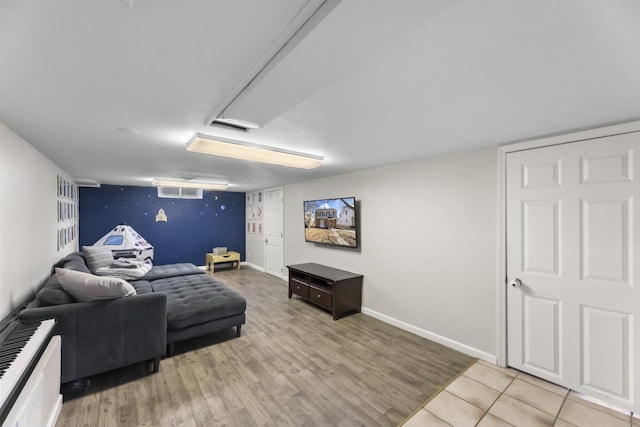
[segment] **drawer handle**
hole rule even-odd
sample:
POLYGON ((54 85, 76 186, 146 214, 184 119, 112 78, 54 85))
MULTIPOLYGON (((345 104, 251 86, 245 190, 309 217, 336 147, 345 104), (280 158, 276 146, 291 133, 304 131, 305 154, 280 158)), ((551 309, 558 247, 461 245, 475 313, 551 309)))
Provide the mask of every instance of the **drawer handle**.
POLYGON ((299 290, 300 288, 300 286, 297 286, 296 289, 299 290))
POLYGON ((318 293, 317 298, 321 298, 321 295, 319 294, 318 293))

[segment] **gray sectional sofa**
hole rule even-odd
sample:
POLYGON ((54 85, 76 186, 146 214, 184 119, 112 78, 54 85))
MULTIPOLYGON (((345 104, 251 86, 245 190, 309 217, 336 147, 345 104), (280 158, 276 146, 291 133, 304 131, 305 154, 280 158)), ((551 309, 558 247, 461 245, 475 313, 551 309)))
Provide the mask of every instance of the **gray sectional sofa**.
MULTIPOLYGON (((229 328, 236 327, 238 337, 245 322, 246 301, 242 296, 211 277, 194 265, 185 263, 160 266, 155 266, 140 280, 130 282, 138 294, 122 298, 88 302, 78 302, 64 290, 54 272, 37 294, 35 300, 20 313, 20 320, 40 320, 53 318, 57 320, 54 333, 62 337, 62 365, 61 382, 64 383, 139 362, 152 362, 154 371, 158 370, 161 357, 179 341, 229 328)), ((57 263, 55 267, 90 273, 82 253, 73 253, 57 263)))

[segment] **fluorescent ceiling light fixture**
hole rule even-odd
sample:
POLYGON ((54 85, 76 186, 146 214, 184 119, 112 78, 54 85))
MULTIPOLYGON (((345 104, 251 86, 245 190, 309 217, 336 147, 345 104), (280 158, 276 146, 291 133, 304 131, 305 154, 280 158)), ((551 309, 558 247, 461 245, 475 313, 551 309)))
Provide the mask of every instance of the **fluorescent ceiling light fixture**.
POLYGON ((194 188, 210 190, 225 190, 228 188, 228 184, 216 183, 208 183, 193 181, 167 180, 163 180, 155 179, 152 181, 152 185, 160 187, 173 187, 190 188, 194 188))
POLYGON ((188 151, 243 160, 253 161, 271 164, 304 169, 312 169, 317 167, 323 162, 323 157, 283 150, 271 147, 257 145, 240 142, 233 142, 215 138, 197 133, 186 146, 188 151))

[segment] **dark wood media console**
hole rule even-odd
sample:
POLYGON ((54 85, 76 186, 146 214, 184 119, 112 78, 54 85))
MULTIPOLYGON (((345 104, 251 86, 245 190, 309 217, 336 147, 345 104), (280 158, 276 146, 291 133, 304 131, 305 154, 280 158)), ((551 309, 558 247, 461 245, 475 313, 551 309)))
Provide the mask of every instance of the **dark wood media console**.
POLYGON ((288 297, 291 298, 293 294, 331 311, 334 321, 346 313, 356 313, 361 311, 363 275, 353 273, 314 263, 307 263, 287 266, 289 270, 289 282, 288 297))

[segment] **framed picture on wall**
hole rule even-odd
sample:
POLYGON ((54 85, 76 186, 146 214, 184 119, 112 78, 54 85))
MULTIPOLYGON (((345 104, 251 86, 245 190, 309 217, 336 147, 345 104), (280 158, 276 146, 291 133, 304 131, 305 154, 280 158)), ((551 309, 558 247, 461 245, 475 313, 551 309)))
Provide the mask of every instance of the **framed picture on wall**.
POLYGON ((73 242, 78 237, 78 199, 79 191, 77 186, 71 181, 58 174, 56 176, 56 187, 55 192, 57 197, 56 206, 56 220, 59 225, 56 231, 56 249, 60 251, 73 242))

